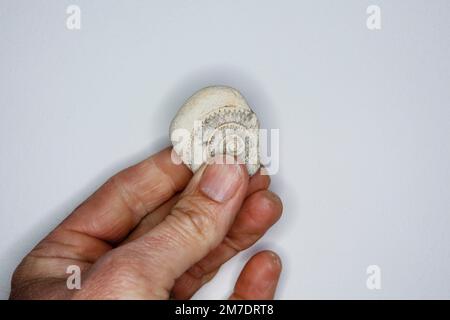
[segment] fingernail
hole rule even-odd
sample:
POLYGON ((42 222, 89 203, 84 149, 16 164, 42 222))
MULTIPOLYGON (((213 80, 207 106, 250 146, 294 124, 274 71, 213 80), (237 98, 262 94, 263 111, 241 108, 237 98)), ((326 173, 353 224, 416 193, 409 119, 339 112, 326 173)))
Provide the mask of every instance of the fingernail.
POLYGON ((272 265, 277 268, 280 268, 281 266, 281 261, 278 255, 271 251, 269 251, 269 253, 271 257, 272 261, 272 265))
POLYGON ((242 167, 233 160, 235 159, 226 157, 224 161, 216 161, 213 163, 208 165, 203 174, 201 180, 199 187, 202 192, 210 198, 218 202, 224 202, 230 199, 238 189, 242 182, 244 174, 242 167))
POLYGON ((270 264, 265 265, 266 269, 262 269, 259 279, 260 279, 259 283, 257 284, 259 292, 275 291, 278 281, 280 275, 281 267, 281 261, 278 255, 270 251, 268 251, 270 258, 270 264))

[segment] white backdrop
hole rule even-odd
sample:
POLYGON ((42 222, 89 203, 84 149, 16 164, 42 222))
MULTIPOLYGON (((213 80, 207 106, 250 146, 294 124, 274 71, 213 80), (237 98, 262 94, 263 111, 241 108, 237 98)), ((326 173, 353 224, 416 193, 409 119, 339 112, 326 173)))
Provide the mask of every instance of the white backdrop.
POLYGON ((223 298, 229 294, 240 269, 251 254, 263 248, 273 249, 282 256, 284 268, 277 299, 317 298, 450 298, 450 59, 450 2, 445 0, 425 1, 384 1, 380 0, 314 1, 114 1, 98 0, 46 1, 0 0, 0 298, 8 298, 11 273, 22 257, 75 207, 112 174, 169 144, 168 126, 177 109, 196 89, 213 84, 224 84, 240 89, 259 116, 263 127, 280 129, 280 172, 272 178, 273 188, 284 200, 284 217, 256 246, 227 263, 213 280, 195 298, 223 298), (67 30, 66 9, 72 3, 81 8, 81 30, 67 30), (366 269, 370 264, 381 267, 382 290, 368 290, 366 269), (381 30, 368 30, 366 8, 373 3, 381 8, 381 30))

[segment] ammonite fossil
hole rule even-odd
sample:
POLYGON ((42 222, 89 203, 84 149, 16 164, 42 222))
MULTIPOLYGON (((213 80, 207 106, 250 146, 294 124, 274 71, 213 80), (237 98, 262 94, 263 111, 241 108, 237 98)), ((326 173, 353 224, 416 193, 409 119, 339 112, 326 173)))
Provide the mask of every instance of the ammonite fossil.
POLYGON ((172 121, 170 128, 170 135, 174 150, 185 164, 194 172, 204 163, 214 156, 227 153, 246 165, 249 175, 256 173, 260 166, 259 151, 259 123, 255 113, 250 108, 242 95, 235 89, 223 86, 212 86, 200 90, 190 97, 180 109, 172 121))

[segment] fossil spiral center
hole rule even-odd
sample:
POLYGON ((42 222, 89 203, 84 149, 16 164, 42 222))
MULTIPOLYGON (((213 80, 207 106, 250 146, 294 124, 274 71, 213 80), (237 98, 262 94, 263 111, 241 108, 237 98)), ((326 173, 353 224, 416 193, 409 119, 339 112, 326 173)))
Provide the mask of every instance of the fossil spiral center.
POLYGON ((240 109, 227 107, 223 107, 209 114, 203 119, 201 127, 201 139, 206 158, 211 158, 219 154, 226 154, 234 156, 247 165, 248 171, 253 171, 259 167, 258 142, 258 132, 259 124, 255 114, 250 110, 240 109))

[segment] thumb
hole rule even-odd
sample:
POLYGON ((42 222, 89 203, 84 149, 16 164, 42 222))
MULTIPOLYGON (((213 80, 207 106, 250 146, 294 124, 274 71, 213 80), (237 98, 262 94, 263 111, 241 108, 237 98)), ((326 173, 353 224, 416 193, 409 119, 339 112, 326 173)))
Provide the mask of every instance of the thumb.
POLYGON ((245 166, 236 163, 234 158, 225 155, 224 161, 219 158, 215 158, 213 163, 200 168, 192 179, 166 219, 142 237, 118 249, 117 254, 123 251, 128 258, 134 256, 131 263, 138 269, 140 274, 145 274, 145 283, 151 287, 149 292, 154 294, 158 291, 157 297, 162 298, 168 297, 175 280, 193 265, 204 257, 223 240, 245 198, 249 179, 245 166), (139 253, 131 256, 130 252, 139 253))

